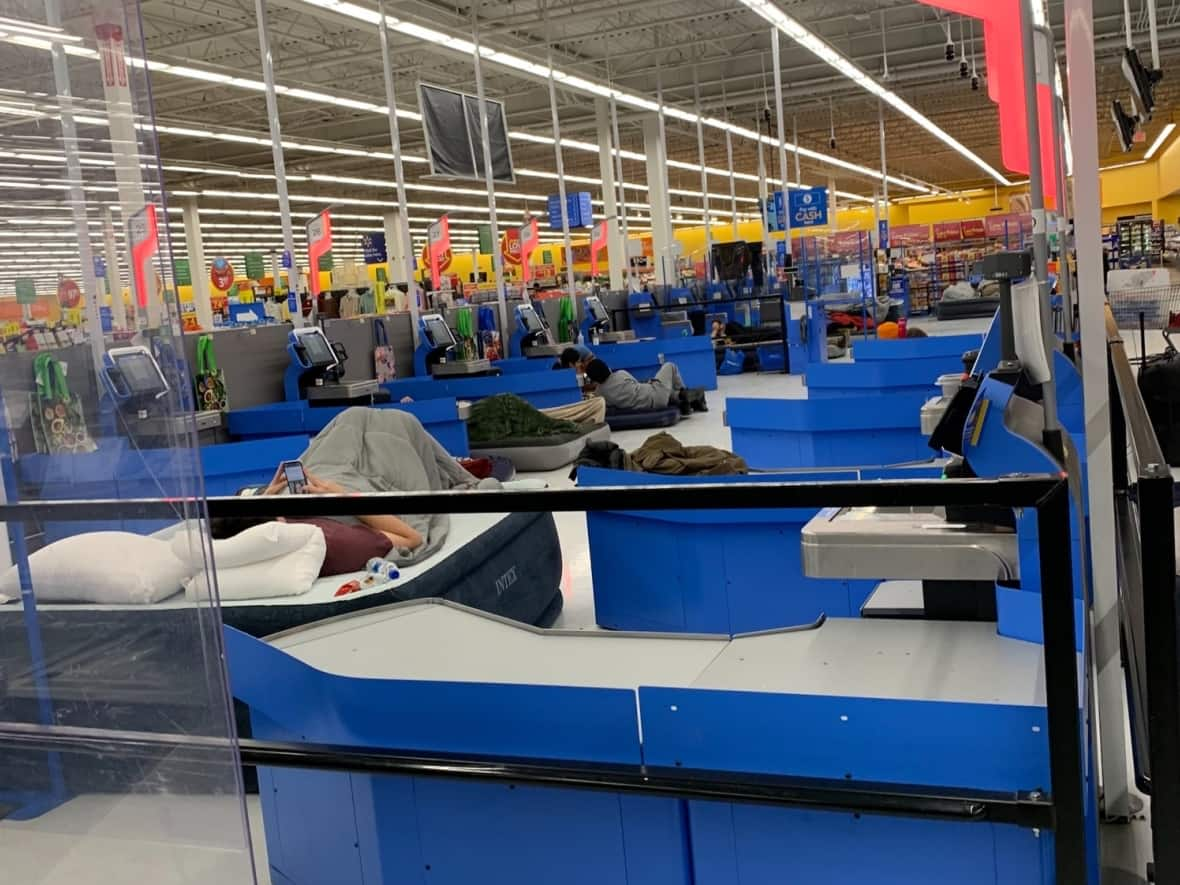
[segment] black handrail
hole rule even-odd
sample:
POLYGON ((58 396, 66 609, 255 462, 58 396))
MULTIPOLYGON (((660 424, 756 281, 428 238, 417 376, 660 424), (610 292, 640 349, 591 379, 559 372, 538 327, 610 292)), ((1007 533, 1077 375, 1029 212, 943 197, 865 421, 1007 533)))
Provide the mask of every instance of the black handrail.
POLYGON ((1180 653, 1174 525, 1173 479, 1146 408, 1120 334, 1108 308, 1106 321, 1110 386, 1111 434, 1119 574, 1119 609, 1124 647, 1138 787, 1152 796, 1152 834, 1156 882, 1180 882, 1180 653))

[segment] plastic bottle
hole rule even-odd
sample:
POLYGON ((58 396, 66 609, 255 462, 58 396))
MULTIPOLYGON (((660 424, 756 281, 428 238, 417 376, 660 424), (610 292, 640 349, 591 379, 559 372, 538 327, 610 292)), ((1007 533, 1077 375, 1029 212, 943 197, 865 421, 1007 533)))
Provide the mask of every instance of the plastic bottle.
POLYGON ((379 576, 382 580, 389 581, 397 580, 400 576, 400 572, 394 563, 379 557, 373 557, 366 564, 366 571, 379 576))

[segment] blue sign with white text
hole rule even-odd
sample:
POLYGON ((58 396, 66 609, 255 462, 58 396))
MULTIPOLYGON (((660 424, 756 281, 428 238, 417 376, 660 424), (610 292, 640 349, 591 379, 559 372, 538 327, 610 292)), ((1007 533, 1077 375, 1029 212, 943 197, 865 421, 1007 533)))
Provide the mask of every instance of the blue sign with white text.
POLYGON ((362 235, 361 242, 365 264, 380 264, 387 261, 386 238, 384 232, 373 232, 362 235))
MULTIPOLYGON (((589 192, 577 192, 566 195, 566 210, 569 228, 577 228, 588 227, 592 225, 592 211, 591 196, 589 192)), ((547 203, 550 229, 562 230, 560 195, 549 195, 547 203)))
POLYGON ((106 275, 106 264, 104 259, 98 256, 94 256, 93 260, 95 277, 105 279, 106 275))
POLYGON ((789 221, 786 214, 786 202, 782 191, 776 191, 773 195, 774 210, 776 218, 777 225, 773 230, 780 231, 786 231, 788 227, 789 221))
POLYGON ((828 225, 828 195, 827 188, 820 187, 794 190, 789 193, 790 217, 790 226, 794 228, 828 225))
POLYGON ((889 249, 889 227, 887 219, 881 219, 878 223, 878 248, 885 249, 889 249))

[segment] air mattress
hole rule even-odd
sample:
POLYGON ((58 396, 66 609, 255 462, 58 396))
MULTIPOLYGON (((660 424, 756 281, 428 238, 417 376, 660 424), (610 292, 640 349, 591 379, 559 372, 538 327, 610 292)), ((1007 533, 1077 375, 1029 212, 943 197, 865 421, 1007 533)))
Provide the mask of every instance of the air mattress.
POLYGON ((472 450, 472 457, 502 457, 512 461, 518 472, 544 472, 558 469, 572 463, 587 443, 609 439, 611 429, 607 424, 595 425, 585 425, 581 432, 574 434, 565 434, 542 438, 520 438, 480 443, 472 450))

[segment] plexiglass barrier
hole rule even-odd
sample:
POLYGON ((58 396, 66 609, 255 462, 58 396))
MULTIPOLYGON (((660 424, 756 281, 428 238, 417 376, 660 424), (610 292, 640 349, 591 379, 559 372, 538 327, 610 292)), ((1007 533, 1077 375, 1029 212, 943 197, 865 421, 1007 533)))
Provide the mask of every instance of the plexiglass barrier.
POLYGON ((133 510, 86 523, 67 516, 72 499, 199 499, 203 491, 193 397, 180 343, 180 320, 138 2, 0 1, 0 63, 6 71, 0 97, 0 409, 0 486, 5 501, 57 500, 63 517, 4 523, 0 553, 0 849, 5 882, 255 882, 216 604, 207 591, 204 522, 196 507, 178 502, 166 519, 142 520, 133 510), (119 742, 129 732, 213 738, 215 748, 195 760, 162 747, 133 752, 119 742), (181 541, 172 543, 169 530, 187 524, 181 541))

